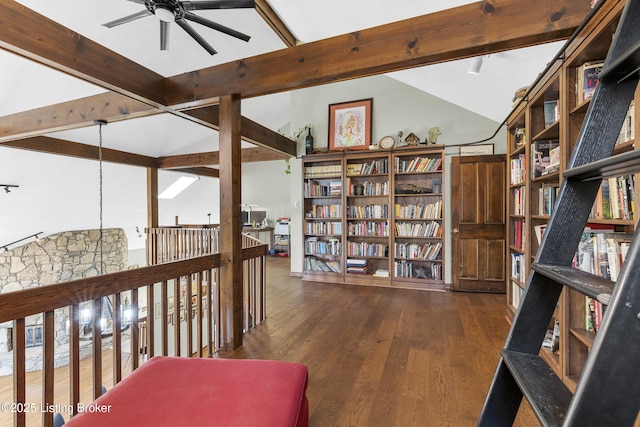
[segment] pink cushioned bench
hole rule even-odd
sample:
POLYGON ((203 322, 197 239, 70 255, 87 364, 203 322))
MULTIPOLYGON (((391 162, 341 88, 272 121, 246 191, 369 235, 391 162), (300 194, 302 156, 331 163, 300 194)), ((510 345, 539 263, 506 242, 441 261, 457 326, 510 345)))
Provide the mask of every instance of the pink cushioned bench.
POLYGON ((277 361, 185 358, 157 356, 149 360, 94 402, 88 410, 73 417, 65 426, 175 426, 286 427, 308 427, 308 402, 306 396, 308 371, 306 366, 294 363, 277 361))

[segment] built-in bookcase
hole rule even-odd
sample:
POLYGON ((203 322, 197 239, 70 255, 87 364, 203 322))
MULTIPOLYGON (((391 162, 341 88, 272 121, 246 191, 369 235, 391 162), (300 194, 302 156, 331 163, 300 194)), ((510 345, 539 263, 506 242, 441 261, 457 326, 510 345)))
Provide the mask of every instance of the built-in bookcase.
MULTIPOLYGON (((509 220, 508 224, 509 252, 506 269, 510 282, 507 288, 507 318, 512 319, 516 312, 521 296, 525 289, 530 267, 535 258, 563 179, 562 174, 569 164, 596 83, 598 66, 604 61, 625 1, 613 1, 604 4, 583 29, 581 33, 547 69, 529 90, 524 100, 515 107, 507 121, 507 153, 511 166, 509 174, 508 205, 509 220)), ((573 266, 614 280, 639 214, 636 208, 638 193, 635 177, 628 175, 604 179, 582 239, 576 250, 573 266)), ((561 296, 549 326, 549 338, 541 350, 542 356, 570 388, 574 390, 597 332, 597 326, 606 307, 566 288, 561 296)), ((622 125, 619 139, 612 155, 636 149, 635 136, 639 130, 635 103, 631 103, 626 121, 622 125)), ((640 99, 638 91, 635 100, 640 99)))
POLYGON ((304 276, 305 280, 316 280, 356 284, 403 287, 421 289, 444 289, 443 188, 443 148, 439 145, 404 147, 388 150, 350 151, 309 155, 303 158, 304 176, 304 229, 305 255, 304 276), (328 216, 319 212, 328 212, 328 216))

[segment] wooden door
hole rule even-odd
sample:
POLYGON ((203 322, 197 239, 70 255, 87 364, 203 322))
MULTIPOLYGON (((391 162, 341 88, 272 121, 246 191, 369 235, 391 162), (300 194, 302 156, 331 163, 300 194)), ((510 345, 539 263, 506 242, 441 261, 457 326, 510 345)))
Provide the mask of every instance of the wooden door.
POLYGON ((452 190, 451 207, 452 215, 451 231, 452 253, 452 289, 459 291, 489 292, 504 293, 506 288, 505 274, 506 238, 505 169, 506 161, 503 155, 469 156, 453 157, 451 170, 452 190))

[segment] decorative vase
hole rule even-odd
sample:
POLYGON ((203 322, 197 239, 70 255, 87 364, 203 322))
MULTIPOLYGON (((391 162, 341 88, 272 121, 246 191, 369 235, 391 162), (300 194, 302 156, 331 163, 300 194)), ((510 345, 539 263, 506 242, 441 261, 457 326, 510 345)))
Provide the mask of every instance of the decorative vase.
POLYGON ((314 148, 313 147, 313 137, 311 134, 311 129, 309 126, 308 130, 308 134, 306 135, 305 142, 305 150, 306 154, 310 154, 313 153, 314 148))

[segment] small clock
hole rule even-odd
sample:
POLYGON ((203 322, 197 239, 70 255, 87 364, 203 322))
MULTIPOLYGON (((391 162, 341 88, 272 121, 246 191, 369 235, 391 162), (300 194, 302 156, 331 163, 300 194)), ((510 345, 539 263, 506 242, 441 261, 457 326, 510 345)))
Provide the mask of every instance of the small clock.
POLYGON ((392 148, 395 144, 395 140, 393 136, 385 136, 380 140, 379 144, 380 148, 384 149, 388 149, 392 148))

